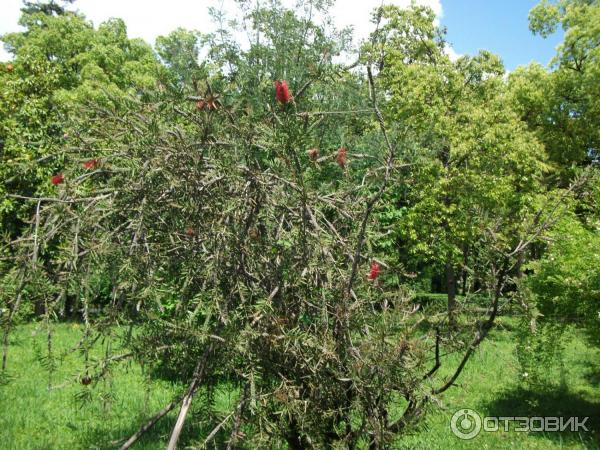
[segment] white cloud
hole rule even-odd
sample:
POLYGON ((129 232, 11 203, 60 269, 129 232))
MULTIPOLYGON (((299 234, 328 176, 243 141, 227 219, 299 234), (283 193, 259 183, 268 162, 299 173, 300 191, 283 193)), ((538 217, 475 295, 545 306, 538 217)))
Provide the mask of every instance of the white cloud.
POLYGON ((447 42, 444 48, 444 52, 447 54, 451 61, 455 61, 463 55, 456 52, 452 46, 449 44, 447 42))
POLYGON ((165 35, 179 27, 204 31, 212 30, 213 26, 209 18, 208 8, 221 2, 202 0, 198 1, 182 0, 133 0, 126 1, 122 0, 78 0, 75 4, 82 13, 96 25, 112 17, 118 17, 124 20, 128 28, 128 36, 142 38, 153 45, 156 36, 165 35))
MULTIPOLYGON (((222 4, 228 12, 236 9, 234 0, 170 0, 166 2, 162 0, 77 0, 74 6, 96 25, 112 17, 121 17, 127 25, 129 37, 141 37, 152 45, 157 36, 166 34, 178 27, 193 29, 206 32, 215 29, 208 15, 208 7, 222 4)), ((338 0, 330 12, 338 27, 353 26, 357 40, 367 38, 373 26, 370 21, 371 11, 382 4, 382 0, 338 0)), ((18 30, 17 22, 20 14, 21 0, 2 0, 2 13, 0 17, 0 34, 18 30)), ((415 3, 430 6, 439 18, 443 14, 441 0, 417 0, 415 3)), ((393 0, 384 2, 406 7, 410 5, 411 0, 393 0)), ((0 49, 0 60, 9 59, 9 55, 0 49)), ((285 0, 284 4, 292 5, 294 0, 285 0)))
MULTIPOLYGON (((17 31, 19 28, 17 24, 20 14, 21 0, 2 0, 2 11, 0 15, 0 35, 10 32, 17 31)), ((3 46, 0 46, 0 61, 2 61, 10 59, 10 55, 4 51, 3 46)))
MULTIPOLYGON (((409 7, 412 0, 387 0, 382 2, 381 0, 364 0, 360 1, 346 0, 338 0, 331 11, 331 15, 335 18, 335 22, 338 27, 352 26, 355 32, 355 37, 357 40, 366 39, 374 26, 371 22, 371 14, 375 8, 384 4, 394 4, 403 7, 409 7)), ((443 11, 442 9, 441 0, 417 0, 415 3, 431 7, 438 19, 442 16, 443 11)))

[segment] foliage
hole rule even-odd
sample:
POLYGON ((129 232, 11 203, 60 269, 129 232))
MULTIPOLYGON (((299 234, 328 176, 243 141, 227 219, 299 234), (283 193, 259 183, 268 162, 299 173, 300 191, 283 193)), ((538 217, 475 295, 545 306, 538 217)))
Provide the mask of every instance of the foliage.
POLYGON ((13 195, 29 197, 51 194, 50 177, 61 170, 66 149, 64 144, 74 138, 67 127, 68 117, 77 105, 92 101, 106 106, 109 98, 116 99, 127 93, 143 91, 154 86, 161 70, 150 46, 139 40, 128 40, 124 21, 114 18, 102 24, 96 30, 81 16, 52 2, 48 4, 29 4, 24 8, 20 23, 26 31, 6 34, 2 38, 6 47, 14 56, 10 70, 0 70, 0 146, 2 150, 0 169, 0 231, 16 238, 32 212, 30 206, 13 195))
MULTIPOLYGON (((364 201, 385 187, 390 169, 374 158, 352 156, 366 142, 393 164, 391 149, 386 147, 375 122, 364 126, 363 136, 349 134, 353 115, 334 93, 353 89, 356 100, 368 105, 364 90, 345 69, 332 63, 321 47, 334 48, 326 34, 288 11, 276 17, 263 8, 252 12, 256 20, 285 29, 287 41, 279 44, 277 35, 266 30, 260 44, 223 62, 237 70, 222 72, 215 59, 201 98, 209 107, 198 108, 195 99, 177 97, 175 90, 156 91, 152 97, 131 95, 116 109, 94 104, 81 109, 72 125, 75 144, 65 156, 64 182, 55 187, 57 199, 43 203, 28 243, 21 248, 21 270, 44 273, 56 283, 60 295, 45 291, 48 310, 59 311, 73 297, 85 320, 84 349, 91 345, 91 327, 126 321, 144 323, 136 358, 147 363, 158 361, 168 368, 181 367, 180 377, 204 375, 201 382, 208 388, 227 376, 243 393, 228 431, 237 440, 236 422, 241 420, 254 430, 252 446, 269 446, 284 440, 291 446, 322 445, 373 439, 384 445, 402 421, 388 422, 387 409, 398 393, 420 402, 420 379, 415 371, 426 350, 416 339, 395 339, 386 344, 382 337, 401 329, 395 313, 387 307, 381 322, 373 321, 373 306, 381 301, 382 291, 364 276, 371 255, 363 253, 364 230, 358 224, 368 223, 371 206, 365 208, 364 201), (99 294, 88 275, 102 269, 113 287, 111 301, 97 320, 89 314, 99 294), (292 105, 274 102, 272 80, 285 76, 295 97, 292 105), (353 143, 344 168, 335 163, 335 148, 353 143), (324 158, 315 164, 305 152, 320 143, 324 158), (90 168, 80 165, 87 157, 99 161, 90 168), (30 267, 30 251, 43 257, 30 267), (336 142, 334 149, 323 138, 336 142), (284 61, 296 61, 284 69, 284 61), (328 134, 320 132, 328 124, 328 134)), ((403 299, 390 291, 399 308, 403 299)), ((27 289, 32 281, 27 275, 22 289, 27 289)), ((214 408, 210 399, 205 399, 207 408, 214 408)), ((209 425, 214 415, 205 417, 209 425)))
POLYGON ((529 263, 529 275, 523 281, 520 294, 526 314, 520 339, 519 356, 524 372, 530 374, 526 381, 530 383, 555 385, 559 380, 548 375, 547 367, 562 362, 565 337, 571 326, 583 328, 593 344, 598 345, 597 257, 598 253, 598 185, 596 172, 598 145, 598 95, 599 77, 598 52, 600 5, 597 1, 562 0, 556 2, 542 1, 530 13, 530 29, 545 37, 561 26, 565 32, 565 37, 553 61, 554 71, 550 72, 536 64, 515 70, 509 77, 509 91, 521 116, 545 146, 552 169, 546 185, 564 187, 581 176, 581 166, 587 166, 592 175, 585 188, 570 206, 571 213, 561 220, 548 236, 549 242, 543 249, 543 253, 529 263))
POLYGON ((192 88, 196 93, 198 90, 198 81, 207 77, 207 71, 198 62, 200 45, 199 40, 201 36, 199 33, 180 28, 165 36, 159 36, 156 40, 156 50, 161 59, 168 67, 170 72, 175 78, 175 82, 182 86, 192 88))
MULTIPOLYGON (((499 314, 533 291, 537 310, 548 319, 582 305, 586 294, 595 295, 597 274, 580 275, 596 256, 580 258, 581 242, 595 246, 598 189, 582 190, 593 169, 593 97, 577 104, 587 114, 563 113, 565 83, 535 65, 505 81, 501 60, 487 51, 453 61, 446 55, 444 34, 429 8, 385 6, 374 11, 374 32, 352 65, 338 63, 342 56, 353 55, 349 30, 335 30, 327 16, 328 1, 305 1, 292 11, 274 2, 240 2, 242 22, 230 22, 222 10, 210 10, 220 29, 211 35, 180 29, 157 40, 157 55, 143 42, 127 38, 125 24, 116 18, 94 29, 84 18, 52 3, 24 8, 24 32, 3 36, 16 61, 1 76, 0 131, 6 150, 2 156, 20 164, 3 166, 3 231, 7 236, 3 259, 3 376, 14 322, 33 308, 48 330, 47 347, 37 352, 52 381, 60 359, 52 344, 52 321, 70 315, 81 320, 82 337, 77 346, 83 366, 77 380, 84 386, 103 384, 102 401, 110 405, 113 365, 133 357, 150 375, 188 384, 152 422, 181 405, 169 448, 176 445, 193 396, 199 412, 194 421, 216 445, 262 448, 386 448, 415 425, 442 394, 455 386, 477 348, 489 335, 499 314), (551 125, 562 119, 583 132, 584 145, 551 125), (422 290, 447 290, 448 311, 436 310, 436 294, 412 294, 422 290), (224 386, 236 395, 225 411, 219 408, 216 392, 224 386), (549 230, 570 211, 581 216, 578 228, 572 223, 549 230), (563 159, 552 145, 555 132, 570 146, 563 159), (523 280, 523 264, 541 257, 533 275, 523 280), (574 177, 576 164, 587 165, 582 179, 574 177), (541 93, 550 84, 556 96, 548 99, 541 93), (445 288, 433 288, 443 272, 445 288), (235 40, 244 29, 249 44, 235 40), (460 278, 464 297, 455 296, 460 278)), ((550 30, 555 20, 572 23, 573 7, 533 12, 532 26, 550 30)), ((541 364, 551 360, 532 346, 519 357, 541 364)), ((564 335, 550 322, 542 335, 544 342, 564 335)), ((576 319, 591 320, 588 302, 576 319)), ((83 388, 78 399, 88 402, 92 391, 83 388)), ((584 89, 587 95, 597 89, 592 79, 584 89)), ((144 426, 124 448, 147 430, 144 426)))
POLYGON ((520 119, 507 94, 503 79, 504 69, 496 56, 484 51, 473 57, 462 57, 453 63, 445 52, 444 30, 434 25, 434 18, 426 8, 401 9, 389 6, 383 10, 384 25, 377 31, 375 48, 385 50, 381 80, 389 95, 384 114, 387 120, 403 124, 402 137, 408 165, 394 174, 394 187, 387 194, 379 214, 383 235, 377 247, 386 254, 396 252, 398 264, 404 267, 403 282, 420 273, 427 277, 444 279, 440 290, 448 293, 449 320, 452 321, 456 290, 460 287, 464 293, 493 289, 494 279, 487 276, 500 255, 516 246, 537 211, 533 200, 543 189, 542 178, 546 168, 543 148, 520 119))
POLYGON ((561 0, 554 2, 544 0, 530 12, 530 28, 544 37, 555 31, 560 23, 565 33, 564 41, 560 46, 552 64, 557 69, 548 73, 537 64, 519 68, 509 76, 516 106, 521 112, 521 116, 544 144, 558 179, 553 182, 564 186, 577 174, 572 166, 586 165, 597 159, 600 146, 599 124, 600 110, 600 60, 599 56, 600 30, 600 2, 583 0, 561 0))
POLYGON ((560 343, 563 342, 562 336, 570 327, 574 326, 583 331, 592 345, 598 346, 600 342, 599 326, 600 318, 600 236, 597 225, 591 229, 586 228, 575 216, 564 218, 550 233, 550 242, 543 258, 529 264, 531 273, 524 281, 532 299, 527 304, 532 331, 522 336, 522 347, 521 358, 526 372, 532 373, 532 382, 536 377, 546 380, 544 368, 560 360, 563 349, 560 343))

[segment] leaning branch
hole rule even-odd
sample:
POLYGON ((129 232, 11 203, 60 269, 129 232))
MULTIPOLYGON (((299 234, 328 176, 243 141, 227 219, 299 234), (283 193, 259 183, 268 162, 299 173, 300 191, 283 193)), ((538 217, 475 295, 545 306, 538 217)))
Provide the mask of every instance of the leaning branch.
POLYGON ((469 359, 492 328, 497 315, 499 302, 510 268, 510 258, 522 254, 543 232, 549 228, 560 218, 559 211, 560 204, 563 204, 568 195, 575 191, 585 184, 590 174, 589 170, 570 185, 550 208, 546 218, 540 225, 538 221, 547 206, 542 207, 535 216, 533 230, 531 230, 529 238, 520 241, 513 250, 504 255, 503 265, 498 275, 490 314, 488 318, 480 327, 460 362, 455 371, 448 381, 440 387, 432 390, 432 394, 435 395, 442 393, 452 386, 461 373, 469 359))
POLYGON ((431 370, 425 375, 424 375, 423 379, 427 379, 434 375, 437 370, 441 367, 440 354, 440 330, 439 325, 436 329, 435 353, 435 363, 431 370))
POLYGON ((190 407, 193 396, 203 378, 209 356, 212 351, 213 343, 211 342, 205 350, 195 369, 194 376, 186 394, 183 399, 181 409, 171 435, 167 450, 175 450, 179 437, 183 428, 184 422, 190 407))
POLYGON ((506 258, 498 276, 490 314, 488 318, 481 326, 463 357, 460 363, 453 374, 447 382, 439 388, 431 390, 433 395, 437 395, 444 392, 453 385, 462 372, 468 361, 481 342, 485 339, 489 332, 492 328, 498 312, 498 305, 506 279, 508 267, 508 258, 506 258))
POLYGON ((147 422, 120 447, 120 450, 127 450, 133 445, 149 430, 163 417, 173 410, 176 406, 180 404, 184 396, 180 396, 171 402, 156 414, 147 422))
POLYGON ((184 421, 190 406, 192 398, 195 392, 199 387, 203 377, 208 357, 212 351, 213 343, 211 343, 206 349, 196 367, 193 379, 185 395, 181 395, 172 401, 155 415, 147 422, 120 447, 120 450, 127 450, 133 445, 149 430, 162 418, 183 402, 182 408, 180 411, 176 425, 172 433, 168 448, 174 449, 182 429, 184 421))

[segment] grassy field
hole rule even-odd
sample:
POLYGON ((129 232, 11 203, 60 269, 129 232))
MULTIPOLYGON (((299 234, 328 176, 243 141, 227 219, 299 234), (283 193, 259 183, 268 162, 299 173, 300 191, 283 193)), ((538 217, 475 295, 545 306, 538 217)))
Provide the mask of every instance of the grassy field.
MULTIPOLYGON (((521 448, 532 449, 600 448, 600 352, 589 348, 576 335, 569 346, 563 372, 563 386, 548 393, 530 391, 518 386, 519 372, 514 352, 514 335, 510 321, 505 319, 471 360, 457 386, 447 391, 417 430, 399 440, 394 448, 405 449, 521 448), (460 408, 470 408, 485 416, 590 416, 586 424, 590 431, 580 434, 564 432, 560 433, 483 432, 471 441, 460 440, 451 433, 449 425, 453 413, 460 408)), ((122 365, 111 374, 108 381, 85 387, 76 381, 81 367, 81 355, 72 352, 62 360, 49 380, 46 361, 39 359, 47 344, 45 330, 31 323, 16 330, 11 340, 9 357, 10 383, 0 386, 0 449, 113 449, 123 437, 128 437, 151 415, 165 405, 182 389, 181 385, 162 380, 147 381, 143 369, 137 364, 122 365), (49 381, 54 388, 48 390, 49 381)), ((164 449, 175 418, 173 413, 165 418, 134 447, 140 449, 164 449)), ((54 329, 53 349, 56 354, 66 353, 76 345, 81 336, 78 324, 59 324, 54 329)), ((188 425, 182 438, 180 448, 198 448, 206 432, 188 425)), ((225 411, 233 401, 225 390, 218 394, 218 401, 225 411)), ((193 410, 190 425, 194 415, 203 411, 193 410)))

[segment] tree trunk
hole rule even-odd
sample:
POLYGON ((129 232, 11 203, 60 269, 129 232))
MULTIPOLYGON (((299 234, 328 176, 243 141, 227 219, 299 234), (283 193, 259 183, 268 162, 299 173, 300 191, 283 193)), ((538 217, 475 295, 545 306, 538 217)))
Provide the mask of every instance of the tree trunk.
POLYGON ((468 276, 468 271, 467 269, 468 265, 469 251, 469 247, 465 246, 463 250, 463 266, 461 270, 462 286, 461 293, 464 297, 466 295, 468 276))
POLYGON ((455 276, 454 269, 451 263, 447 262, 445 267, 446 279, 447 301, 448 315, 449 325, 452 330, 456 327, 455 308, 456 310, 456 281, 455 276))
MULTIPOLYGON (((515 283, 515 291, 519 289, 518 283, 523 276, 523 269, 522 267, 525 262, 525 252, 520 252, 517 260, 515 269, 516 275, 517 283, 515 283)), ((512 294, 509 299, 509 304, 508 312, 511 316, 513 312, 513 307, 514 297, 512 294)))

